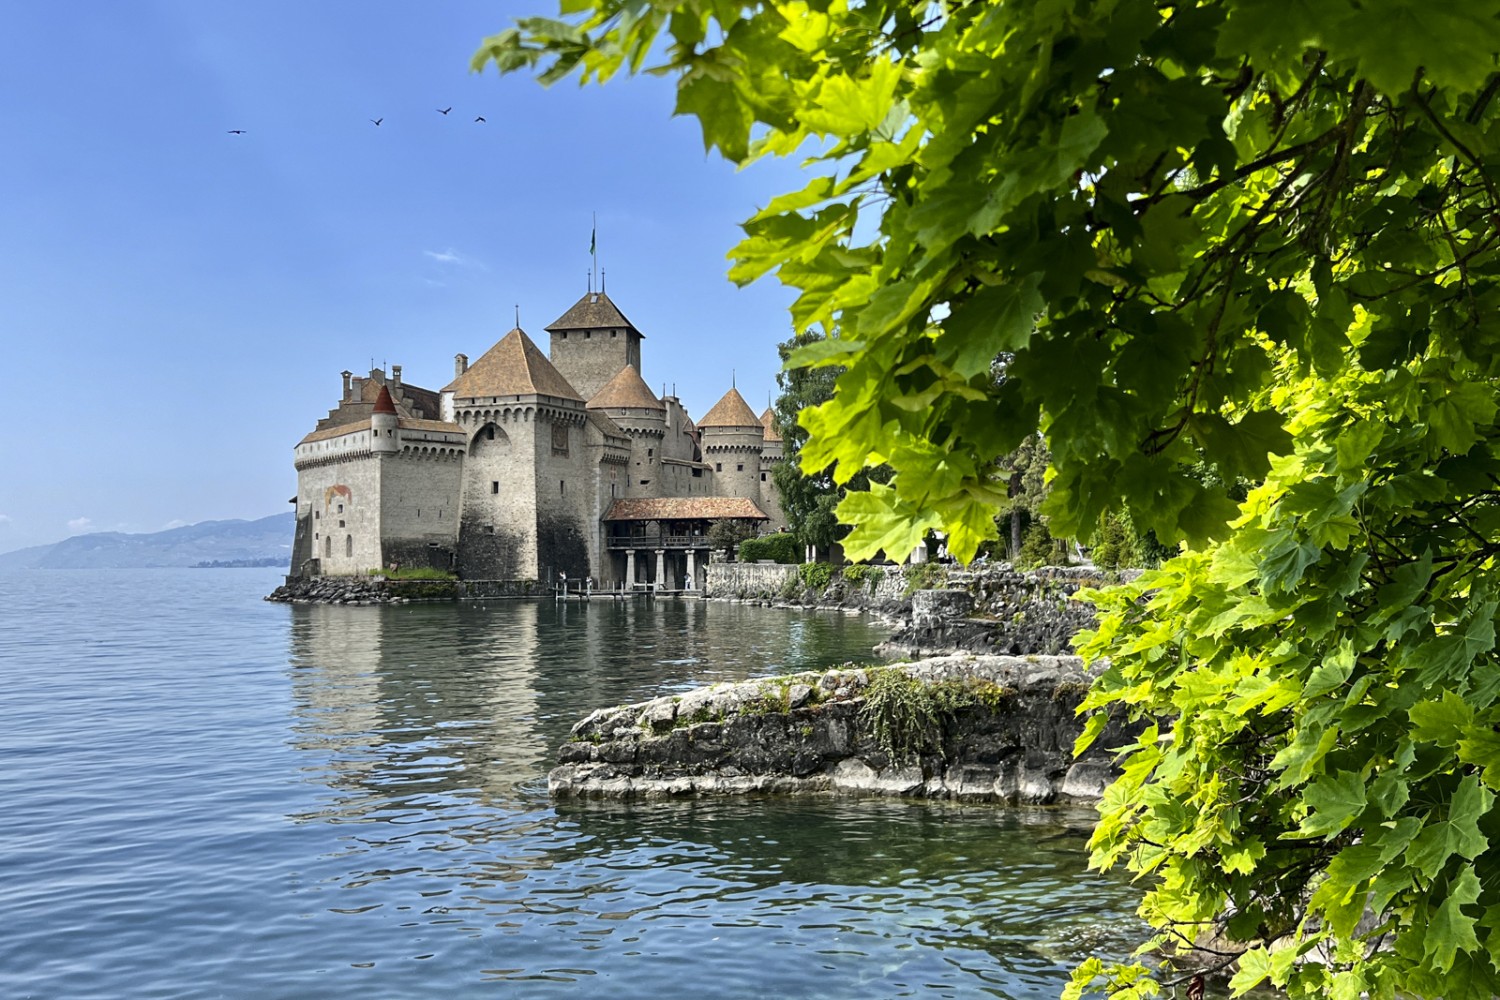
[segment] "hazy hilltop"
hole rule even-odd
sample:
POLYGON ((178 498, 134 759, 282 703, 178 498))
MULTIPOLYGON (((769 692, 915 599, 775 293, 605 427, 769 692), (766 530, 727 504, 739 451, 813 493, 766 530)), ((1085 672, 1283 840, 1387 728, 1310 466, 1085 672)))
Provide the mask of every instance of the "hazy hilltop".
POLYGON ((134 534, 107 532, 79 535, 51 545, 37 546, 0 554, 0 570, 33 569, 78 569, 192 567, 204 563, 245 563, 275 559, 280 564, 289 564, 295 522, 293 513, 288 512, 250 521, 242 520, 208 521, 158 532, 134 534))

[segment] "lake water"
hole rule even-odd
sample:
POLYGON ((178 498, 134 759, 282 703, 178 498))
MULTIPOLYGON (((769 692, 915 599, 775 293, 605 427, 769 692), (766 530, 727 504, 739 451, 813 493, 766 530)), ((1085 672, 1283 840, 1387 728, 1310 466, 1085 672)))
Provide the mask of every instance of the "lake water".
POLYGON ((22 572, 0 582, 0 996, 44 998, 700 997, 731 998, 1055 997, 1070 965, 1093 947, 1120 952, 1137 932, 1134 888, 1086 871, 1079 832, 1088 815, 879 800, 740 800, 650 804, 552 804, 544 776, 571 723, 591 709, 718 680, 864 660, 883 632, 863 619, 695 602, 504 603, 351 608, 272 605, 260 600, 280 579, 264 570, 22 572))

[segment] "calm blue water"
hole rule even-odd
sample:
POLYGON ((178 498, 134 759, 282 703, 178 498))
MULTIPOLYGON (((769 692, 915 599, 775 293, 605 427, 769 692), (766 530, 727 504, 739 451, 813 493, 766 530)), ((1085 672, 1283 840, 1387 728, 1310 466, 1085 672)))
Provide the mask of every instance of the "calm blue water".
POLYGON ((893 802, 743 800, 649 805, 552 805, 544 774, 570 724, 590 709, 715 680, 864 659, 881 634, 862 619, 699 603, 420 605, 386 608, 289 607, 260 601, 279 579, 271 570, 25 572, 0 581, 0 929, 0 998, 396 997, 1055 997, 1069 964, 1094 946, 1119 950, 1135 931, 1132 888, 1084 871, 1077 815, 893 802))

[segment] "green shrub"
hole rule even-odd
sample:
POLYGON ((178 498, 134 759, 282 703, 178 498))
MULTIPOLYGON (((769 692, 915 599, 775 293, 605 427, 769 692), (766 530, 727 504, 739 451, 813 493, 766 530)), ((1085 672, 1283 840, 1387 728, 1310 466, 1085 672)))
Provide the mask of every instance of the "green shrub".
POLYGON ((799 597, 804 588, 799 573, 788 574, 783 583, 778 596, 786 601, 799 597))
POLYGON ((881 578, 883 574, 880 567, 869 565, 853 564, 842 568, 840 574, 844 580, 857 588, 870 589, 873 582, 881 578))
POLYGON ((830 563, 804 563, 799 567, 798 576, 806 587, 821 592, 826 590, 833 578, 834 568, 830 563))
POLYGON ((738 559, 742 562, 754 562, 764 560, 770 560, 780 564, 796 564, 801 562, 802 550, 795 537, 789 533, 784 532, 743 540, 738 548, 738 559))
POLYGON ((946 582, 947 572, 946 567, 939 563, 928 562, 908 565, 904 568, 905 582, 904 593, 908 596, 918 590, 933 589, 946 582))
POLYGON ((1044 524, 1039 521, 1033 521, 1027 528, 1023 536, 1022 546, 1014 564, 1019 568, 1028 568, 1045 565, 1066 564, 1068 552, 1066 542, 1051 536, 1044 524))
POLYGON ((932 746, 941 738, 942 722, 939 709, 924 683, 899 669, 889 668, 872 671, 860 717, 879 747, 895 760, 903 760, 932 746))

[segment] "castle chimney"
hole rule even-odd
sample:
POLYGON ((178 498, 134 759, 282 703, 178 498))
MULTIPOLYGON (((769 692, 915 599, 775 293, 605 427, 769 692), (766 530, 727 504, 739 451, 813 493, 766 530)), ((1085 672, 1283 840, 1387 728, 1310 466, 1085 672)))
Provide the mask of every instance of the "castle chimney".
POLYGON ((455 378, 463 375, 467 371, 468 365, 468 358, 464 353, 455 354, 455 378))
POLYGON ((394 385, 399 389, 402 379, 402 365, 391 365, 392 380, 394 385))
POLYGON ((353 372, 346 370, 341 373, 343 381, 343 392, 342 399, 346 400, 350 399, 351 389, 351 379, 353 372))

